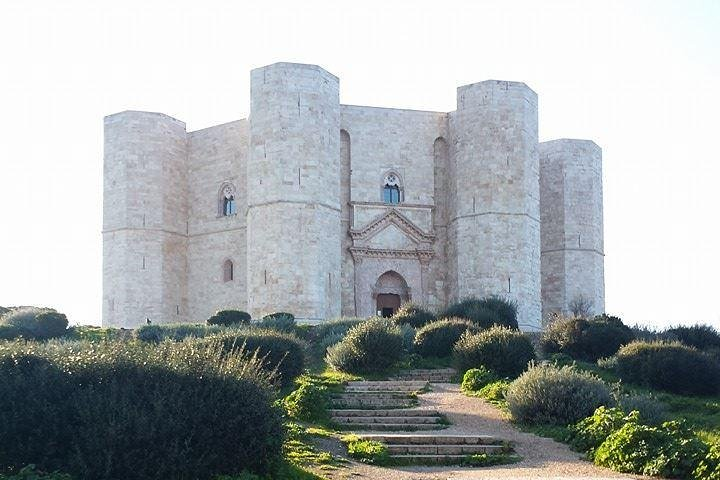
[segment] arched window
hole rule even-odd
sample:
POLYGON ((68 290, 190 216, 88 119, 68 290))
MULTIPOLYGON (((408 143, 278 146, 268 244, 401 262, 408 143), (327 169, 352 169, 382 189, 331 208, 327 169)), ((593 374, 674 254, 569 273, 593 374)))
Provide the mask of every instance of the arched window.
POLYGON ((385 175, 382 194, 382 202, 389 204, 399 204, 402 200, 403 194, 399 177, 396 173, 392 172, 385 175))
POLYGON ((232 261, 228 259, 223 264, 223 281, 225 282, 229 282, 234 280, 234 266, 232 261))
POLYGON ((225 183, 221 186, 218 204, 218 216, 230 216, 236 214, 236 194, 234 185, 229 183, 225 183))

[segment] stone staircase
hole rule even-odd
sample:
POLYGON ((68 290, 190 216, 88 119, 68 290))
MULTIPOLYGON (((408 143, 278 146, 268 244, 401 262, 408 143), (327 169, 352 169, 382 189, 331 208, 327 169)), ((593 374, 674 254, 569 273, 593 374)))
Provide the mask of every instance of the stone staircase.
POLYGON ((481 435, 437 434, 368 434, 360 436, 364 439, 381 442, 386 445, 389 455, 400 464, 460 464, 468 455, 479 454, 494 454, 507 452, 510 448, 501 441, 493 437, 481 435))
POLYGON ((457 372, 451 368, 445 368, 441 369, 417 369, 405 371, 398 375, 390 378, 390 380, 413 381, 422 381, 432 383, 450 383, 457 372))
POLYGON ((333 408, 330 412, 331 420, 344 429, 359 431, 358 436, 363 439, 377 441, 386 445, 389 455, 398 464, 439 464, 450 465, 463 463, 469 455, 503 453, 509 451, 509 447, 501 441, 490 436, 453 433, 413 433, 444 429, 448 427, 445 417, 435 409, 419 408, 417 395, 428 391, 431 383, 450 383, 456 372, 452 369, 419 369, 406 371, 386 381, 350 381, 343 392, 332 398, 333 408), (381 431, 389 433, 375 433, 381 431))

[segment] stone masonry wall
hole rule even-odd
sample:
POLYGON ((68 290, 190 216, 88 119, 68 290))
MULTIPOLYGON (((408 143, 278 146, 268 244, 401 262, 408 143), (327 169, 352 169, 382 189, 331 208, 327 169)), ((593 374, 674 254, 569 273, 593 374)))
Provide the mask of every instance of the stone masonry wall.
POLYGON ((103 326, 134 327, 144 323, 147 317, 154 323, 187 322, 186 231, 187 207, 187 158, 185 123, 162 114, 128 111, 106 117, 104 124, 105 135, 104 154, 103 279, 103 326))
POLYGON ((451 187, 453 206, 448 232, 451 253, 457 257, 457 269, 450 280, 452 297, 500 295, 518 303, 518 320, 522 328, 532 330, 540 327, 541 308, 540 295, 540 232, 537 109, 537 95, 523 83, 499 81, 486 81, 458 88, 457 110, 451 117, 450 126, 454 171, 451 187))
POLYGON ((547 319, 552 312, 569 313, 571 304, 582 297, 590 303, 590 314, 604 313, 604 262, 602 172, 602 151, 593 141, 562 139, 540 143, 540 190, 542 227, 541 248, 543 318, 547 319))
POLYGON ((189 316, 192 321, 203 322, 218 309, 232 309, 247 310, 246 271, 247 260, 246 217, 247 205, 246 170, 249 136, 249 125, 247 120, 240 120, 197 131, 188 134, 189 196, 188 249, 188 282, 189 316), (236 214, 228 216, 222 215, 222 199, 220 189, 226 182, 235 187, 236 214), (230 282, 224 279, 223 264, 227 259, 233 262, 233 278, 230 282))
POLYGON ((250 153, 247 169, 248 214, 247 219, 248 234, 247 245, 248 262, 247 274, 249 310, 253 317, 275 311, 291 311, 300 319, 319 320, 339 316, 341 308, 340 163, 339 80, 317 66, 281 63, 253 70, 251 76, 250 153))

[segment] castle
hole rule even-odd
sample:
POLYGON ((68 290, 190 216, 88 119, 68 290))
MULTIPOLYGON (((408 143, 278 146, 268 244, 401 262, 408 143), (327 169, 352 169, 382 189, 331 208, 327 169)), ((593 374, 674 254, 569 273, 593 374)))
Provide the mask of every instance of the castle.
POLYGON ((254 319, 273 311, 289 311, 308 323, 343 316, 390 315, 404 300, 437 307, 467 296, 501 295, 518 303, 518 321, 524 330, 537 330, 550 312, 567 312, 580 298, 593 313, 604 311, 604 273, 601 150, 593 141, 564 139, 538 143, 537 94, 523 83, 490 80, 457 88, 457 109, 450 113, 345 105, 339 103, 339 79, 316 65, 279 63, 252 70, 250 118, 191 132, 180 121, 163 114, 125 110, 104 119, 103 326, 134 327, 146 323, 202 322, 221 307, 250 311, 254 319))

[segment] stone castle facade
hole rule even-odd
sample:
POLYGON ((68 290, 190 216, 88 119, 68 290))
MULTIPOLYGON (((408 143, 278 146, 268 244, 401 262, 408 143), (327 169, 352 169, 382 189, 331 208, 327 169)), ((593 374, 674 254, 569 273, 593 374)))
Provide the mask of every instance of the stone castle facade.
POLYGON ((222 307, 249 311, 255 319, 272 311, 290 311, 300 320, 317 321, 338 317, 389 314, 407 299, 436 308, 466 296, 499 295, 517 301, 521 328, 537 330, 548 313, 567 310, 582 297, 596 313, 604 310, 604 273, 601 150, 593 141, 565 139, 538 143, 537 95, 523 83, 490 80, 457 88, 457 109, 451 113, 342 105, 339 101, 339 79, 316 65, 278 63, 251 71, 251 117, 189 133, 183 122, 159 113, 125 111, 104 118, 103 326, 134 327, 146 323, 201 322, 222 307))

